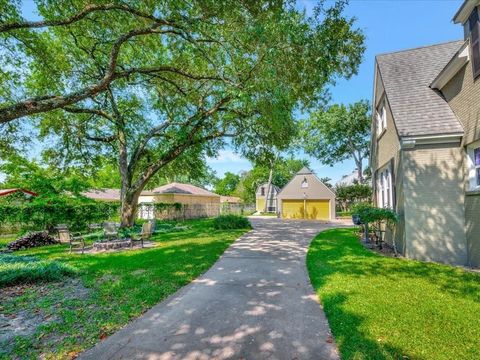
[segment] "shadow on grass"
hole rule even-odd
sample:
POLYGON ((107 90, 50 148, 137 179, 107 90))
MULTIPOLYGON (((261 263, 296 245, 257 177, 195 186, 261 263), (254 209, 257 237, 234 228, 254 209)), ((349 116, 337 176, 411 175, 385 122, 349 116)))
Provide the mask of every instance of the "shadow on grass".
POLYGON ((440 264, 381 256, 364 248, 354 234, 352 229, 332 229, 320 233, 311 244, 307 258, 307 264, 311 281, 320 298, 343 358, 348 359, 446 359, 455 354, 460 358, 477 359, 479 326, 473 325, 471 317, 480 309, 480 274, 468 272, 462 269, 440 264), (470 309, 459 310, 464 305, 470 309))

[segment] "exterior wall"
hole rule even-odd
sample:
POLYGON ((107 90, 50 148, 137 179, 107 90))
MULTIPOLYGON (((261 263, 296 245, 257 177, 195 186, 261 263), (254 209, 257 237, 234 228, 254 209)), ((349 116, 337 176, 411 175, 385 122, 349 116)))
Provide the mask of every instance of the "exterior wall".
POLYGON ((319 200, 326 199, 331 200, 330 213, 330 218, 335 219, 335 194, 313 174, 299 174, 294 177, 282 190, 278 195, 280 210, 282 207, 282 199, 291 200, 298 199, 302 200, 305 198, 309 200, 319 200), (305 177, 308 183, 308 188, 302 188, 301 184, 305 177))
POLYGON ((464 172, 463 167, 464 151, 460 144, 443 144, 417 146, 413 149, 403 151, 404 194, 405 236, 408 240, 405 245, 405 256, 415 259, 461 265, 467 265, 467 241, 465 231, 465 211, 464 172))
POLYGON ((372 132, 372 142, 373 146, 372 151, 371 165, 373 172, 385 165, 393 158, 397 157, 400 149, 400 143, 395 126, 392 113, 387 99, 386 103, 387 125, 386 130, 378 137, 376 133, 375 120, 372 132))
POLYGON ((462 144, 467 145, 472 142, 480 139, 480 77, 475 80, 473 79, 472 66, 470 62, 468 62, 441 90, 448 103, 462 124, 465 132, 462 144))
MULTIPOLYGON (((264 187, 266 192, 268 187, 268 183, 266 183, 259 186, 256 191, 256 211, 263 212, 265 208, 265 203, 267 196, 265 195, 262 196, 261 192, 261 188, 264 187)), ((273 184, 272 183, 268 196, 268 202, 267 207, 269 208, 273 208, 275 209, 271 212, 276 212, 277 210, 277 195, 279 191, 278 187, 273 184)))
MULTIPOLYGON (((396 225, 393 231, 386 229, 385 237, 385 241, 392 246, 395 244, 398 252, 405 256, 405 223, 404 202, 403 179, 403 169, 401 160, 400 143, 390 106, 387 99, 385 103, 387 119, 387 126, 385 131, 377 137, 376 124, 376 120, 373 121, 372 130, 372 153, 370 163, 373 175, 380 168, 387 164, 393 159, 394 163, 395 189, 395 197, 396 211, 399 216, 399 221, 396 225)), ((376 202, 376 184, 373 180, 373 193, 376 202)), ((380 92, 376 88, 376 98, 382 97, 382 92, 380 92)), ((381 86, 381 83, 376 86, 381 86)))
MULTIPOLYGON (((464 128, 465 134, 462 141, 463 145, 467 145, 480 139, 480 78, 473 80, 472 65, 468 62, 442 89, 442 93, 452 109, 458 117, 464 128)), ((466 234, 468 246, 468 262, 470 266, 480 267, 480 194, 473 192, 468 192, 468 180, 466 180, 465 189, 467 189, 465 201, 465 216, 466 234)))
POLYGON ((480 192, 472 192, 467 194, 465 200, 466 233, 467 238, 468 254, 468 265, 474 267, 480 267, 480 192))

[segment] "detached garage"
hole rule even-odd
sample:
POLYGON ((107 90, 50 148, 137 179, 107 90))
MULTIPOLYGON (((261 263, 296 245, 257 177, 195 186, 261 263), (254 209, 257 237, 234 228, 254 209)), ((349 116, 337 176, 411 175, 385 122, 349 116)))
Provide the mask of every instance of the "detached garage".
POLYGON ((304 166, 281 191, 277 196, 279 203, 281 218, 292 219, 330 220, 335 219, 335 193, 319 180, 317 176, 311 171, 304 166))

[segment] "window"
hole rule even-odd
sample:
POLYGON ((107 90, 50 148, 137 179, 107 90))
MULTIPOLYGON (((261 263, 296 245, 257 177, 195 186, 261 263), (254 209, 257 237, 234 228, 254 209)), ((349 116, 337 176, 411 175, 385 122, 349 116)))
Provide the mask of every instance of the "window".
POLYGON ((261 187, 261 196, 265 196, 265 188, 263 187, 261 187))
POLYGON ((480 189, 480 142, 476 142, 468 147, 468 154, 469 176, 470 190, 476 190, 480 189))
POLYGON ((393 191, 392 176, 390 166, 389 164, 379 170, 377 174, 377 197, 376 201, 378 207, 385 208, 389 208, 393 207, 393 191))
POLYGON ((470 37, 470 42, 472 63, 473 73, 474 78, 480 75, 480 28, 479 11, 476 7, 471 14, 468 20, 465 25, 465 29, 466 37, 470 37))
POLYGON ((385 100, 383 100, 380 104, 378 110, 377 108, 376 117, 377 135, 379 135, 386 129, 387 123, 386 113, 385 104, 385 100))
POLYGON ((308 182, 305 176, 301 184, 301 188, 308 188, 308 182))

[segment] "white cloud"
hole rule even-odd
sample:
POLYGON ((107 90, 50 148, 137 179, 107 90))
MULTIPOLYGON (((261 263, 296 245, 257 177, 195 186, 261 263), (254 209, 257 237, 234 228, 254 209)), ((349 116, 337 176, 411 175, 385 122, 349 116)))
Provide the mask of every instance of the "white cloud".
POLYGON ((220 150, 218 156, 215 158, 208 158, 206 162, 214 164, 217 163, 236 163, 245 162, 246 160, 239 155, 230 150, 220 150))

